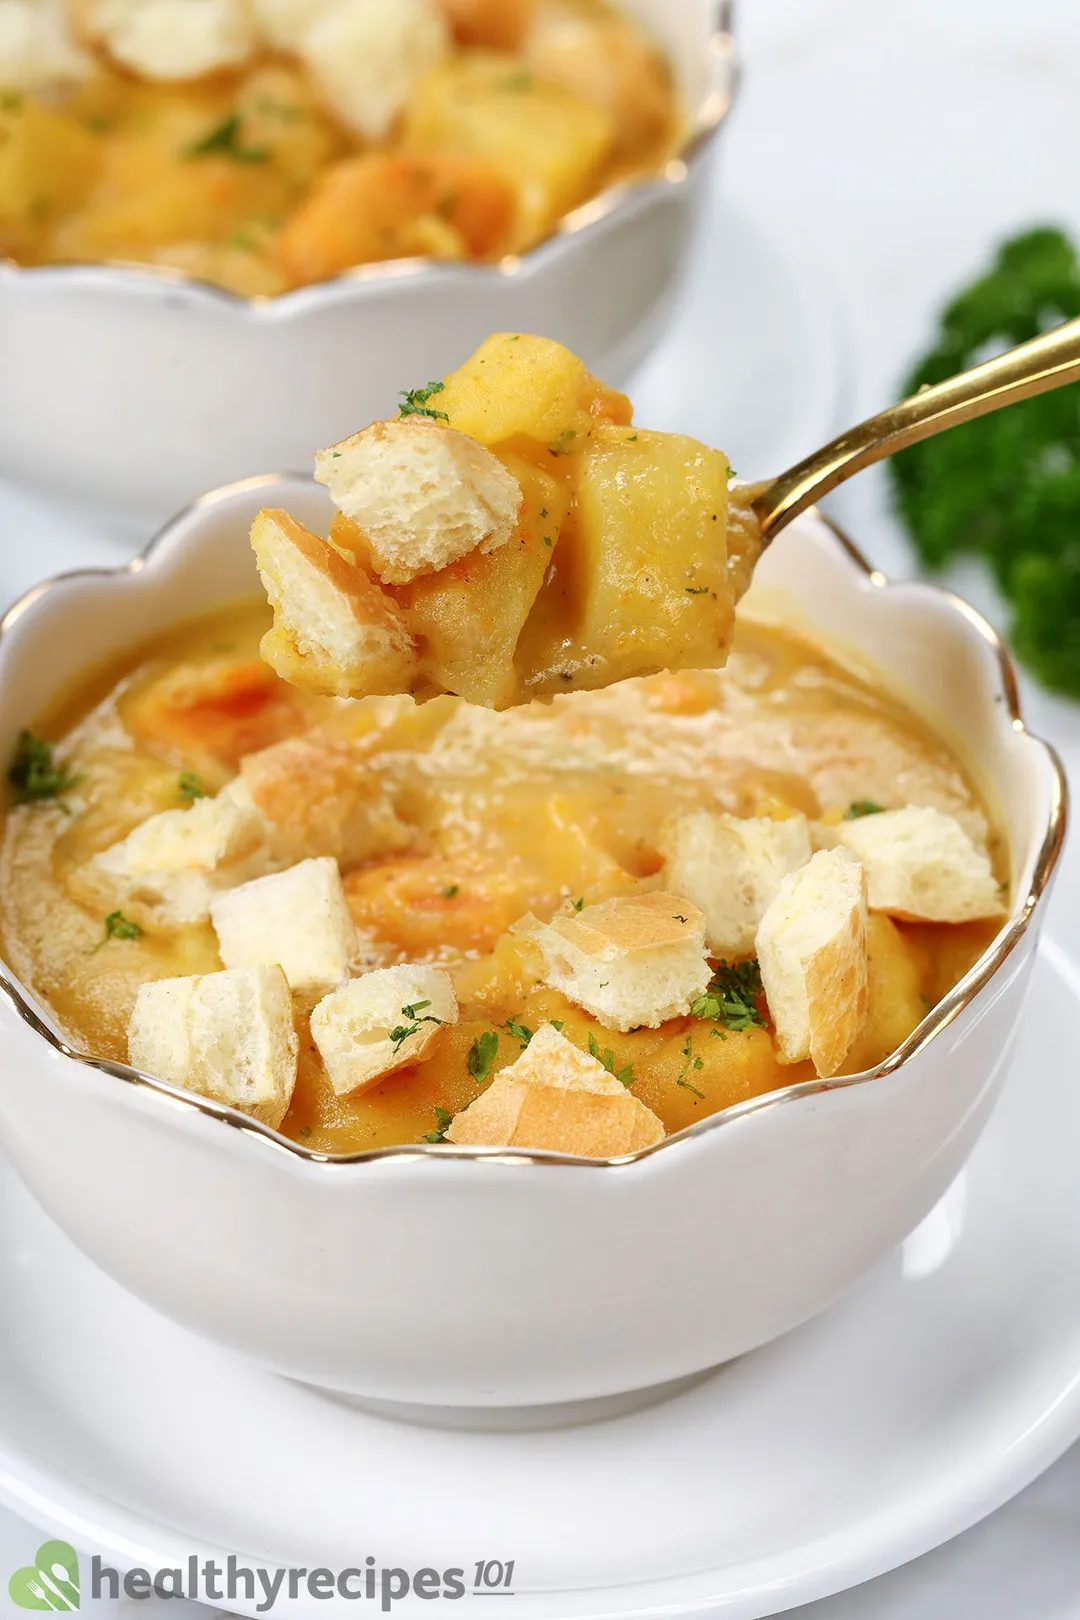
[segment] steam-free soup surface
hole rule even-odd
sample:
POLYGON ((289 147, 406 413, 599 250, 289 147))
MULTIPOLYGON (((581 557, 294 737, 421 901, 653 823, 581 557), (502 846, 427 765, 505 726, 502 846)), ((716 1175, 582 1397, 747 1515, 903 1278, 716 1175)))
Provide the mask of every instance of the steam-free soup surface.
MULTIPOLYGON (((75 784, 59 798, 15 807, 6 815, 0 871, 4 957, 81 1050, 124 1061, 128 1020, 139 984, 148 979, 213 971, 221 966, 210 924, 128 938, 108 935, 105 916, 74 898, 71 874, 150 815, 216 791, 235 774, 241 756, 314 727, 351 742, 386 796, 386 848, 343 875, 351 909, 362 934, 361 968, 411 961, 445 964, 456 984, 462 1022, 441 1032, 429 1058, 353 1098, 334 1097, 306 1029, 309 1006, 299 1003, 301 1073, 283 1131, 311 1147, 341 1154, 423 1139, 442 1109, 454 1114, 522 1050, 508 1025, 562 1020, 568 1037, 586 1047, 591 1036, 617 1067, 632 1066, 634 1091, 673 1131, 740 1100, 813 1076, 810 1065, 780 1066, 768 1028, 727 1029, 715 1040, 702 1019, 678 1018, 657 1029, 614 1034, 538 980, 526 944, 506 931, 526 911, 546 920, 570 898, 585 903, 629 891, 659 870, 658 829, 672 811, 709 806, 747 815, 790 813, 837 819, 855 802, 935 805, 989 843, 1003 879, 1003 861, 984 806, 951 750, 895 701, 793 634, 749 622, 740 627, 730 662, 723 672, 659 676, 496 714, 444 697, 418 708, 408 697, 350 702, 311 697, 284 685, 257 660, 266 608, 245 604, 175 628, 101 674, 37 727, 58 742, 56 757, 75 784), (498 1051, 485 1075, 469 1057, 492 1031, 498 1051)), ((855 1073, 893 1051, 983 951, 997 924, 903 925, 875 915, 870 924, 870 1015, 845 1067, 855 1073)))

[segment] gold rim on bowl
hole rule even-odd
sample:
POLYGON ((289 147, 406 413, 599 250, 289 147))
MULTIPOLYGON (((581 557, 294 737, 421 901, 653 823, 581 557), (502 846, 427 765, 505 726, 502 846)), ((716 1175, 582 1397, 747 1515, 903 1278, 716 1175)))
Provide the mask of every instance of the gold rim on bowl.
MULTIPOLYGON (((17 1015, 58 1054, 159 1097, 229 1125, 246 1137, 305 1162, 334 1169, 378 1160, 484 1159, 507 1163, 558 1163, 599 1169, 624 1167, 753 1114, 823 1093, 869 1083, 895 1071, 927 1046, 967 1008, 1012 953, 1027 930, 1052 877, 1063 845, 1068 817, 1068 786, 1057 750, 1030 732, 1023 721, 1017 676, 1011 655, 995 628, 962 598, 941 587, 927 586, 964 618, 995 656, 1013 730, 1038 745, 1044 752, 1052 771, 1051 801, 1047 827, 1024 902, 974 965, 898 1047, 879 1064, 860 1073, 805 1081, 764 1093, 714 1113, 633 1154, 615 1158, 591 1159, 544 1150, 407 1143, 344 1155, 310 1149, 240 1111, 108 1059, 97 1058, 73 1048, 38 1015, 23 989, 0 958, 0 991, 17 1015)), ((194 513, 246 490, 292 482, 296 475, 271 474, 238 481, 208 493, 189 505, 158 532, 139 555, 116 567, 73 570, 57 575, 31 588, 0 617, 0 641, 20 617, 54 588, 69 581, 140 573, 181 522, 194 513)), ((851 561, 874 589, 891 589, 894 582, 872 566, 852 540, 834 523, 812 507, 808 513, 829 529, 851 561)))

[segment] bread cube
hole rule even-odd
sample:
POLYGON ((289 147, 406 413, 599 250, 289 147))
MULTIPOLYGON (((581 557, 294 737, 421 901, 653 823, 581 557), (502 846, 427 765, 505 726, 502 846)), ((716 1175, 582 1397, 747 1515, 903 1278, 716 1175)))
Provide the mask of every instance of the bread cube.
POLYGON ((406 105, 404 124, 405 143, 410 150, 448 152, 491 158, 517 184, 519 197, 517 249, 527 248, 549 232, 559 218, 588 198, 595 189, 616 141, 615 121, 610 111, 524 69, 519 58, 497 52, 464 51, 447 58, 419 79, 406 105))
POLYGON ((758 923, 776 894, 783 877, 810 861, 812 852, 807 819, 799 814, 786 819, 740 818, 730 814, 699 811, 672 818, 661 831, 660 848, 665 857, 666 887, 673 893, 688 896, 705 914, 707 941, 713 956, 738 957, 752 955, 758 923))
POLYGON ((978 847, 956 819, 932 807, 909 807, 887 810, 841 822, 830 834, 865 867, 869 908, 907 920, 943 923, 958 923, 1005 916, 1001 892, 986 853, 978 847))
POLYGON ((499 1146, 541 1149, 594 1158, 620 1157, 656 1144, 665 1135, 662 1122, 595 1058, 586 1054, 548 1023, 537 1030, 521 1056, 501 1071, 485 1092, 454 1118, 446 1132, 446 1140, 461 1146, 499 1146))
POLYGON ((145 1073, 239 1109, 276 1128, 287 1112, 296 1080, 298 1044, 289 989, 280 967, 262 966, 189 977, 160 980, 140 985, 128 1029, 129 1063, 145 1073))
POLYGON ((356 949, 356 931, 346 901, 336 861, 329 856, 306 859, 284 871, 248 882, 217 896, 211 904, 211 919, 217 935, 221 958, 227 969, 279 963, 293 991, 324 990, 347 979, 350 961, 356 949))
POLYGON ((260 574, 274 613, 274 625, 261 642, 263 657, 282 678, 301 688, 321 694, 344 697, 408 691, 415 674, 414 649, 396 606, 362 568, 281 510, 263 510, 252 523, 251 540, 260 574))
POLYGON ((443 568, 472 552, 486 554, 506 545, 516 526, 523 493, 512 473, 490 451, 470 437, 422 416, 395 421, 377 422, 315 456, 315 478, 327 487, 336 506, 364 532, 374 573, 385 583, 401 584, 443 568))
POLYGON ((215 893, 271 869, 272 863, 260 815, 224 797, 195 800, 189 809, 166 810, 150 817, 116 844, 94 856, 71 876, 71 891, 86 904, 121 908, 130 920, 145 928, 165 931, 207 921, 215 893))
POLYGON ((862 867, 843 850, 818 851, 807 864, 783 879, 757 930, 756 943, 762 981, 775 1029, 780 1062, 791 1065, 809 1057, 822 1077, 838 1073, 866 1018, 868 1000, 866 879, 862 867))
POLYGON ((486 556, 475 551, 439 573, 422 577, 397 593, 408 631, 423 649, 424 670, 434 689, 455 693, 472 704, 503 709, 520 695, 514 667, 515 649, 551 563, 570 501, 565 486, 521 456, 501 451, 521 497, 520 513, 510 541, 486 556))
POLYGON ((191 79, 237 67, 251 56, 255 40, 246 0, 70 0, 78 33, 84 43, 105 49, 116 63, 145 79, 165 81, 191 79))
POLYGON ((372 142, 387 137, 418 79, 450 49, 449 31, 437 0, 340 0, 321 13, 303 34, 298 45, 300 57, 341 122, 372 142))
POLYGON ((590 1013, 607 1028, 624 1032, 639 1026, 655 1028, 670 1018, 688 1014, 692 1002, 705 991, 711 976, 705 945, 705 921, 702 913, 685 899, 661 891, 608 899, 574 913, 556 916, 549 925, 527 917, 513 930, 534 939, 544 959, 543 980, 590 1013))
POLYGON ((291 738, 242 758, 239 776, 223 790, 223 795, 261 814, 271 850, 277 864, 289 865, 309 857, 330 856, 345 867, 398 849, 411 842, 412 832, 398 817, 386 785, 352 747, 333 738, 311 734, 305 737, 291 738))
POLYGON ((49 91, 76 83, 86 78, 93 68, 93 59, 79 48, 70 31, 64 0, 5 0, 0 9, 0 83, 8 92, 30 92, 49 91))
POLYGON ((458 1005, 450 977, 439 968, 407 965, 377 969, 347 982, 320 1001, 311 1014, 311 1032, 336 1095, 350 1096, 423 1057, 444 1026, 458 1023, 458 1005))
POLYGON ((734 603, 728 579, 725 534, 728 464, 723 454, 685 436, 625 429, 602 423, 596 426, 578 461, 576 518, 571 533, 563 537, 559 579, 550 587, 560 594, 560 610, 548 623, 539 602, 537 616, 522 641, 519 660, 522 675, 537 696, 573 688, 601 687, 625 678, 670 669, 719 667, 725 663, 734 624, 734 603))

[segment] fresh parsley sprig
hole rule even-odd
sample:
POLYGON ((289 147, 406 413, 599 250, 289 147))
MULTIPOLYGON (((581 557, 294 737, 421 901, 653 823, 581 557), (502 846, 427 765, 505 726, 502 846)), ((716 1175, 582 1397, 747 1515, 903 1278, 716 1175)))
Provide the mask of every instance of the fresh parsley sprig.
POLYGON ((122 911, 118 910, 106 916, 104 924, 105 931, 103 937, 89 954, 95 954, 112 940, 133 941, 142 937, 144 931, 141 926, 125 917, 122 911))
POLYGON ((590 1054, 599 1061, 603 1068, 622 1084, 627 1087, 635 1083, 636 1077, 630 1064, 617 1068, 615 1056, 611 1048, 600 1049, 594 1033, 590 1030, 588 1038, 588 1049, 590 1054))
POLYGON ((693 1050, 693 1033, 688 1033, 686 1041, 680 1051, 685 1060, 679 1075, 676 1080, 677 1085, 691 1092, 700 1099, 704 1101, 704 1094, 686 1078, 691 1071, 701 1070, 704 1066, 703 1059, 695 1054, 693 1050))
POLYGON ((453 1113, 437 1105, 434 1110, 436 1121, 436 1128, 422 1137, 423 1142, 434 1144, 443 1143, 446 1139, 446 1133, 453 1119, 453 1113))
POLYGON ((868 799, 861 799, 851 802, 844 814, 843 820, 852 820, 884 812, 884 807, 876 802, 868 799))
POLYGON ((428 402, 431 398, 444 390, 446 384, 441 381, 433 381, 420 388, 402 391, 400 396, 403 402, 399 407, 399 418, 418 416, 449 422, 449 417, 447 413, 431 407, 428 402))
POLYGON ((735 1031, 744 1031, 752 1027, 765 1027, 765 1020, 756 1002, 762 988, 760 967, 756 957, 739 963, 720 962, 706 991, 691 1004, 691 1016, 713 1022, 735 1031))
POLYGON ((424 1013, 424 1009, 433 1005, 429 999, 401 1007, 401 1017, 405 1022, 396 1026, 390 1030, 390 1037, 395 1055, 409 1038, 419 1033, 423 1024, 428 1023, 439 1025, 445 1024, 446 1020, 424 1013))
POLYGON ((207 797, 208 793, 199 776, 195 772, 185 771, 179 775, 177 790, 179 797, 190 802, 207 797))
POLYGON ((246 164, 261 164, 270 161, 271 153, 267 147, 244 146, 241 139, 241 121, 238 113, 234 112, 228 115, 205 135, 189 143, 183 150, 183 157, 189 161, 212 155, 223 156, 235 162, 246 164))
POLYGON ((508 1018, 501 1027, 513 1038, 519 1041, 522 1051, 526 1050, 533 1037, 534 1031, 512 1018, 508 1018))
POLYGON ((466 1062, 468 1071, 478 1085, 483 1085, 490 1076, 493 1064, 498 1051, 499 1037, 495 1030, 485 1031, 474 1040, 467 1056, 466 1062))
POLYGON ((14 787, 17 803, 41 802, 55 799, 77 784, 78 778, 66 772, 55 763, 54 745, 24 729, 20 734, 8 773, 8 782, 14 787))

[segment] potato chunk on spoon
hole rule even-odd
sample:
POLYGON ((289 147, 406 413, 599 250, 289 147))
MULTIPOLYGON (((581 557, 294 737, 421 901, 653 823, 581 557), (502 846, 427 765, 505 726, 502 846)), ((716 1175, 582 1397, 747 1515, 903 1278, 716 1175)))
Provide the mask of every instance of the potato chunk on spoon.
POLYGON ((1075 320, 874 416, 767 483, 733 486, 726 456, 692 438, 635 427, 629 400, 591 375, 581 360, 552 340, 515 333, 494 334, 455 374, 405 394, 398 418, 370 426, 316 455, 316 478, 327 486, 337 510, 327 538, 313 534, 283 511, 263 511, 252 526, 252 546, 275 617, 262 654, 283 678, 308 691, 346 697, 408 692, 421 702, 445 692, 494 709, 665 670, 716 668, 727 660, 737 606, 764 546, 794 517, 860 469, 948 427, 1080 378, 1080 320, 1075 320))

